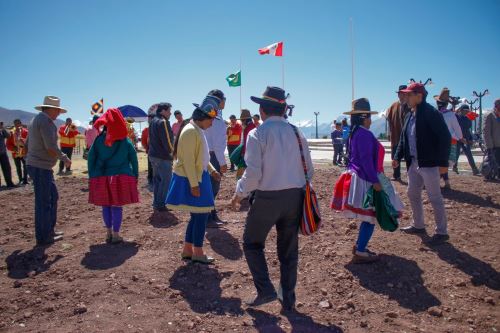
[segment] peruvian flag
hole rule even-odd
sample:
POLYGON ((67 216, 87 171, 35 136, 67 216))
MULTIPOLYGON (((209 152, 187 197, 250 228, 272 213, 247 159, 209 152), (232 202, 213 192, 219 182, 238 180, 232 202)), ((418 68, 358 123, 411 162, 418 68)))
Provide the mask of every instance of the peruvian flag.
POLYGON ((283 42, 279 42, 275 43, 265 47, 258 50, 259 54, 262 55, 268 54, 276 56, 283 56, 283 42))

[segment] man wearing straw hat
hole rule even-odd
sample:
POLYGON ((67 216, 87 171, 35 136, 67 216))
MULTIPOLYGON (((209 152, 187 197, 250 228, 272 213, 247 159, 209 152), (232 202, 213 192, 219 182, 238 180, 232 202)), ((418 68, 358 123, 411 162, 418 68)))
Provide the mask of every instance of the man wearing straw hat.
POLYGON ((284 117, 288 108, 285 91, 276 87, 268 87, 261 98, 251 97, 252 100, 260 105, 260 113, 264 122, 260 127, 251 131, 248 136, 245 157, 247 168, 238 183, 232 201, 233 207, 237 207, 240 201, 255 190, 254 201, 247 216, 243 238, 244 253, 257 290, 257 296, 246 303, 250 306, 258 306, 279 299, 285 311, 293 310, 295 303, 295 288, 297 277, 298 249, 298 231, 304 197, 303 188, 306 184, 304 169, 306 164, 310 180, 313 174, 313 167, 306 139, 299 133, 305 160, 303 167, 300 149, 294 129, 284 117), (270 280, 264 251, 267 235, 275 225, 277 233, 277 249, 281 276, 278 294, 270 280))
POLYGON ((68 112, 64 108, 60 107, 60 98, 53 96, 45 96, 43 104, 35 107, 40 113, 34 117, 29 126, 28 149, 26 161, 28 169, 28 173, 33 180, 35 196, 35 232, 37 245, 46 245, 62 239, 62 233, 54 231, 57 219, 57 211, 58 193, 53 174, 53 168, 56 164, 58 160, 62 161, 68 170, 71 165, 71 161, 60 149, 57 143, 57 128, 54 122, 60 114, 68 112))

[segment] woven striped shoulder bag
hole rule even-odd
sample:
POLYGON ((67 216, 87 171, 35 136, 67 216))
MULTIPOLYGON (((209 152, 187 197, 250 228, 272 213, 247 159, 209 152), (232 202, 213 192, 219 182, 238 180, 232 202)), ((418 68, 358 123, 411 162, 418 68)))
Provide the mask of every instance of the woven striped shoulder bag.
POLYGON ((301 155, 301 159, 303 167, 306 183, 303 206, 303 211, 300 224, 300 230, 303 235, 310 235, 318 231, 321 225, 321 218, 319 206, 316 194, 311 185, 310 182, 307 171, 307 166, 304 155, 304 151, 297 127, 290 124, 293 129, 297 139, 301 155))

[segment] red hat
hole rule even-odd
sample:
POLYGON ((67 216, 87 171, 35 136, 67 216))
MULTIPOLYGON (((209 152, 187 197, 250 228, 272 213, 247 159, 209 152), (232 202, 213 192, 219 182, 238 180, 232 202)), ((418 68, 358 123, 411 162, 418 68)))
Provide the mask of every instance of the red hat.
POLYGON ((405 89, 399 91, 399 92, 406 93, 411 93, 411 92, 419 94, 427 95, 427 92, 425 88, 424 84, 420 83, 412 83, 405 89))
POLYGON ((126 124, 122 114, 119 109, 109 109, 95 122, 93 126, 98 129, 102 126, 106 126, 107 130, 105 141, 105 145, 112 146, 115 141, 122 140, 126 138, 128 133, 126 124))

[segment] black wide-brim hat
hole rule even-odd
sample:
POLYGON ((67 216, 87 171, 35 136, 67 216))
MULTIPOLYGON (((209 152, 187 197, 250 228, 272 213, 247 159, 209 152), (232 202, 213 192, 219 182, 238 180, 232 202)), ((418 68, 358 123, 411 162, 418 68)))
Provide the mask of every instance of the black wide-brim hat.
POLYGON ((262 98, 251 96, 251 100, 256 103, 261 105, 276 106, 278 107, 281 106, 285 107, 287 105, 286 102, 288 95, 286 95, 284 90, 278 87, 274 87, 268 86, 263 94, 262 98))

